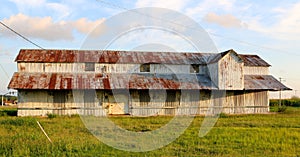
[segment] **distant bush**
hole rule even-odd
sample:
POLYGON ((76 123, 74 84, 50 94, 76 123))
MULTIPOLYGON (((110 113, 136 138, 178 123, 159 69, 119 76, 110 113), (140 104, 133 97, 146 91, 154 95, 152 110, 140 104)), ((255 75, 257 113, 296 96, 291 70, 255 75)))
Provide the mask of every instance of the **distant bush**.
POLYGON ((80 115, 78 114, 71 114, 70 117, 80 117, 80 115))
POLYGON ((4 110, 0 110, 0 116, 17 116, 17 109, 6 109, 4 110))
POLYGON ((278 106, 278 111, 276 112, 285 112, 287 108, 288 107, 284 105, 279 107, 278 106))
POLYGON ((300 98, 297 96, 292 96, 291 99, 296 99, 300 100, 300 98))
MULTIPOLYGON (((285 99, 281 100, 281 105, 284 106, 300 107, 300 99, 296 97, 289 99, 285 99)), ((277 99, 271 99, 270 102, 270 104, 268 105, 273 106, 278 106, 279 104, 279 100, 277 99)))
POLYGON ((52 114, 48 113, 47 116, 48 118, 52 119, 57 117, 57 114, 52 114))
POLYGON ((227 114, 222 112, 222 113, 219 114, 219 117, 222 118, 228 118, 230 116, 227 114))

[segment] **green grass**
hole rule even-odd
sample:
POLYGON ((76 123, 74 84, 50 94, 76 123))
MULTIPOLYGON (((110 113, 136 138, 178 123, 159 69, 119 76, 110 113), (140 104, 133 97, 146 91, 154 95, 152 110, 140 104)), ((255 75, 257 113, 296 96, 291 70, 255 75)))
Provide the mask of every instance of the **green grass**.
MULTIPOLYGON (((17 117, 6 114, 0 115, 0 156, 300 156, 300 108, 295 108, 290 107, 283 113, 276 113, 257 115, 226 115, 219 118, 214 128, 204 137, 198 137, 198 132, 204 117, 196 117, 189 128, 175 141, 164 147, 154 151, 139 153, 128 152, 115 149, 106 145, 98 140, 86 129, 79 116, 55 116, 50 118, 34 117, 17 117), (51 145, 36 123, 37 119, 39 121, 53 142, 51 145)), ((122 127, 132 131, 148 131, 156 129, 169 122, 173 117, 150 117, 146 118, 120 117, 109 117, 112 121, 122 127)), ((14 112, 15 108, 0 108, 0 113, 14 112)))

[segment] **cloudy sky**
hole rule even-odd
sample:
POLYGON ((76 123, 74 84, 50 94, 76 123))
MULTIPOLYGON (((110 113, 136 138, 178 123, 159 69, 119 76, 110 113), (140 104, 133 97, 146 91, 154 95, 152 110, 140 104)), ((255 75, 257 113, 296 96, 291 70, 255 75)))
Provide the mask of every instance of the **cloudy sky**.
MULTIPOLYGON (((271 64, 271 73, 277 78, 281 77, 285 79, 284 83, 295 90, 290 92, 285 92, 284 95, 288 96, 296 94, 300 95, 300 74, 297 69, 300 65, 300 0, 279 1, 269 0, 262 1, 254 0, 245 0, 241 1, 233 0, 173 0, 166 1, 150 0, 125 1, 125 0, 112 1, 104 0, 36 0, 2 0, 0 8, 0 20, 5 24, 29 39, 43 48, 58 49, 79 49, 89 33, 93 30, 100 24, 115 15, 130 9, 146 7, 156 7, 172 9, 191 18, 207 31, 214 42, 219 52, 231 49, 244 54, 257 54, 271 64)), ((0 93, 7 92, 6 88, 12 74, 16 71, 16 64, 14 60, 20 48, 39 48, 13 33, 6 28, 0 25, 0 93)), ((179 19, 169 19, 167 20, 174 21, 179 19)), ((123 50, 129 50, 125 46, 123 50)))

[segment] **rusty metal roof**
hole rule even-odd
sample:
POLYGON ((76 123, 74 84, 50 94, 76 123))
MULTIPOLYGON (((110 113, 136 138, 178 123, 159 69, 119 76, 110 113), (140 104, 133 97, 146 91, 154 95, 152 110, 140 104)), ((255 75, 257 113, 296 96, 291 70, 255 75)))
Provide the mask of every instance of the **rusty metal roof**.
MULTIPOLYGON (((33 49, 21 49, 15 61, 20 62, 34 62, 57 63, 63 63, 84 62, 107 63, 134 63, 138 64, 149 63, 172 64, 199 64, 204 65, 208 63, 213 63, 219 61, 223 56, 229 52, 235 51, 233 50, 226 51, 222 53, 201 53, 179 52, 149 52, 131 51, 127 51, 97 50, 55 50, 47 49, 49 50, 33 49)), ((263 60, 257 55, 239 55, 244 62, 244 66, 271 66, 263 60)))
POLYGON ((101 51, 85 50, 51 50, 29 49, 21 49, 15 61, 20 62, 48 62, 52 63, 54 62, 59 63, 68 62, 66 63, 81 62, 85 62, 108 63, 152 63, 173 64, 206 64, 203 55, 200 53, 186 53, 164 52, 150 52, 128 51, 117 51, 105 50, 101 51))
POLYGON ((258 56, 256 55, 240 55, 242 54, 238 55, 241 57, 244 62, 244 66, 260 66, 267 67, 272 66, 258 56))
POLYGON ((280 82, 272 76, 270 75, 245 75, 244 78, 244 86, 245 90, 270 90, 274 91, 285 90, 291 90, 291 89, 287 87, 280 82))
POLYGON ((239 57, 240 61, 242 61, 244 62, 244 66, 260 66, 267 67, 272 66, 258 56, 256 55, 250 55, 238 54, 233 50, 232 49, 221 53, 219 53, 213 57, 214 58, 208 60, 208 63, 213 63, 217 62, 222 58, 229 53, 232 53, 239 57))
POLYGON ((221 53, 215 53, 217 54, 210 56, 212 57, 207 57, 208 63, 213 63, 217 62, 221 59, 226 55, 229 53, 232 53, 238 57, 240 62, 244 61, 240 58, 240 57, 235 51, 231 49, 231 50, 226 51, 221 53))
POLYGON ((211 81, 208 77, 203 75, 185 74, 169 75, 171 74, 104 74, 82 73, 75 74, 67 73, 15 73, 14 74, 9 84, 9 88, 14 89, 48 89, 52 90, 71 89, 173 89, 206 89, 210 90, 213 89, 217 89, 211 82, 211 81))
MULTIPOLYGON (((28 73, 20 72, 14 74, 9 84, 8 88, 13 89, 48 89, 52 90, 71 89, 173 89, 171 90, 180 89, 191 89, 214 90, 218 89, 212 82, 209 77, 204 75, 186 74, 149 74, 151 73, 140 74, 134 73, 136 74, 105 74, 83 73, 36 73, 28 73)), ((274 91, 283 90, 292 90, 287 87, 270 75, 245 75, 244 86, 244 90, 270 90, 274 91)))

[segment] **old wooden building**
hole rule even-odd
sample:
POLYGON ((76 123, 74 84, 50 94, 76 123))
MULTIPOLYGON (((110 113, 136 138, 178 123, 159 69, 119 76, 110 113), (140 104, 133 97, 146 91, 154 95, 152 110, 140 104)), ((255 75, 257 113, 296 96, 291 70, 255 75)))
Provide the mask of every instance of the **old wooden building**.
POLYGON ((73 114, 80 114, 100 116, 111 114, 127 114, 135 116, 164 115, 175 115, 205 114, 210 109, 220 109, 225 113, 233 114, 254 113, 264 113, 269 111, 269 91, 290 90, 269 74, 269 64, 256 55, 241 55, 232 50, 220 53, 191 53, 157 52, 117 51, 106 50, 102 51, 74 50, 50 50, 22 49, 16 59, 18 70, 13 76, 9 84, 8 88, 18 90, 18 116, 44 116, 48 114, 58 114, 62 115, 73 114))

